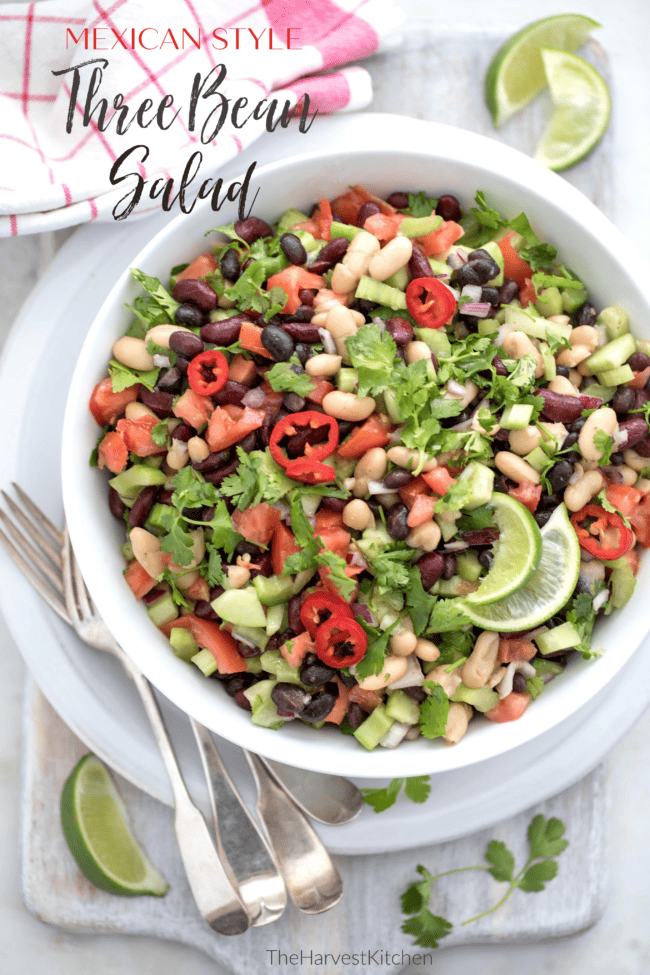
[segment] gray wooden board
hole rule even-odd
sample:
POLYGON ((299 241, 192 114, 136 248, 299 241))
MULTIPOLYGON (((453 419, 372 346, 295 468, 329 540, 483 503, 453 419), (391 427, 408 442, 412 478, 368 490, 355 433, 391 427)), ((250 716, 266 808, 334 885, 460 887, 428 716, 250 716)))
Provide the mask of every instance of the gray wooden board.
MULTIPOLYGON (((39 919, 71 930, 139 934, 181 941, 200 948, 229 972, 270 971, 331 975, 398 972, 403 966, 401 952, 421 952, 400 931, 399 894, 416 878, 415 867, 420 861, 436 872, 481 861, 490 838, 504 839, 520 861, 526 852, 525 832, 531 817, 538 812, 563 818, 574 841, 561 859, 561 873, 548 890, 530 897, 518 891, 499 912, 465 928, 456 928, 442 945, 496 942, 522 943, 579 932, 601 915, 607 899, 609 876, 605 849, 607 805, 606 773, 602 767, 557 797, 490 830, 449 843, 396 854, 336 858, 347 890, 343 902, 326 916, 310 917, 291 911, 275 926, 252 931, 233 942, 211 934, 196 912, 176 848, 171 811, 124 780, 118 780, 137 835, 172 884, 166 898, 119 899, 94 889, 79 873, 64 843, 58 820, 58 797, 65 778, 85 749, 29 681, 26 694, 22 850, 22 879, 26 905, 39 919), (399 953, 395 960, 346 965, 333 959, 319 966, 317 954, 383 950, 399 953), (281 963, 270 948, 290 954, 313 950, 315 958, 295 965, 281 963)), ((495 134, 483 98, 483 79, 488 62, 504 37, 497 32, 459 26, 455 32, 434 30, 430 22, 411 22, 402 32, 402 43, 364 62, 372 75, 376 95, 370 110, 395 113, 444 122, 494 137, 531 154, 551 110, 543 97, 495 134)), ((487 875, 473 873, 440 882, 434 911, 458 922, 479 912, 500 897, 504 889, 487 875)), ((608 132, 591 156, 566 174, 566 178, 613 218, 612 134, 608 132)), ((607 78, 607 58, 597 43, 590 39, 582 53, 607 78)))

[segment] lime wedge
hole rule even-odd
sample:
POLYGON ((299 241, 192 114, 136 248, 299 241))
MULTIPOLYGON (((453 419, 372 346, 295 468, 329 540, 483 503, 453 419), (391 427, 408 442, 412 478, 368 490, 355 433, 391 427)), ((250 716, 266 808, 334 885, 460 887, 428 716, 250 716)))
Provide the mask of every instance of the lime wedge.
POLYGON ((130 831, 124 805, 106 769, 93 754, 87 754, 75 767, 66 781, 61 798, 61 818, 64 834, 70 850, 83 874, 97 887, 114 894, 129 896, 145 895, 162 896, 168 889, 168 883, 138 846, 130 831))
POLYGON ((599 73, 587 62, 576 55, 557 50, 543 49, 541 53, 555 110, 550 122, 536 150, 535 158, 553 170, 559 171, 575 164, 590 152, 602 137, 608 125, 611 108, 611 102, 608 88, 599 73))
POLYGON ((493 117, 495 127, 499 127, 509 118, 524 107, 546 87, 547 82, 541 55, 541 48, 551 48, 574 52, 582 45, 592 30, 602 25, 588 17, 577 14, 563 14, 548 17, 528 25, 505 42, 490 63, 485 79, 485 94, 487 105, 493 117))
POLYGON ((538 569, 526 584, 505 598, 487 605, 475 606, 465 599, 462 604, 463 610, 474 624, 488 630, 503 632, 515 632, 531 629, 546 621, 565 605, 574 591, 580 568, 580 549, 577 537, 569 519, 566 507, 562 504, 555 511, 541 532, 542 552, 538 569))
POLYGON ((539 565, 542 551, 542 539, 540 530, 531 513, 524 505, 503 493, 494 493, 488 505, 494 509, 495 519, 500 530, 500 539, 495 545, 495 558, 491 569, 476 591, 466 597, 466 602, 474 606, 481 606, 501 600, 520 589, 531 577, 539 565))

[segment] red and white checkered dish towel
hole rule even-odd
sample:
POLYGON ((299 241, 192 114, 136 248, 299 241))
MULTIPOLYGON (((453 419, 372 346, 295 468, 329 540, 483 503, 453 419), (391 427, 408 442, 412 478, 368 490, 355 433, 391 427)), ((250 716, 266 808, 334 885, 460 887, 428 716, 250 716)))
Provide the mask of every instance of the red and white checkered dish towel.
MULTIPOLYGON (((383 39, 405 16, 392 0, 117 0, 43 0, 37 3, 17 3, 0 6, 0 236, 40 232, 96 220, 113 221, 115 209, 136 180, 110 184, 109 171, 129 148, 141 145, 150 151, 133 150, 114 175, 138 172, 147 183, 129 220, 159 208, 162 197, 151 199, 148 192, 157 177, 160 192, 166 179, 173 177, 177 188, 190 155, 199 150, 204 158, 189 191, 193 200, 201 183, 265 131, 265 119, 252 118, 237 128, 230 113, 215 138, 211 138, 221 112, 221 92, 233 103, 240 97, 248 98, 237 119, 241 123, 263 99, 278 98, 277 120, 288 97, 294 106, 308 93, 312 112, 350 111, 366 106, 373 96, 369 73, 358 67, 335 69, 375 52, 383 39), (121 126, 126 127, 145 98, 153 104, 143 115, 144 128, 135 120, 122 135, 117 130, 120 105, 129 106, 121 126), (84 111, 92 73, 98 66, 102 72, 97 92, 89 103, 97 108, 84 127, 84 111), (190 120, 193 83, 197 72, 202 77, 193 126, 190 120), (161 113, 166 130, 157 126, 155 114, 164 95, 173 95, 173 104, 161 113), (228 72, 213 94, 203 97, 218 78, 220 63, 228 72), (75 73, 51 74, 78 65, 76 99, 71 96, 75 73), (100 114, 102 97, 108 101, 104 124, 100 114), (93 59, 106 59, 107 65, 84 64, 93 59), (65 131, 70 111, 72 131, 65 131)), ((283 127, 277 126, 275 138, 282 138, 283 127)))

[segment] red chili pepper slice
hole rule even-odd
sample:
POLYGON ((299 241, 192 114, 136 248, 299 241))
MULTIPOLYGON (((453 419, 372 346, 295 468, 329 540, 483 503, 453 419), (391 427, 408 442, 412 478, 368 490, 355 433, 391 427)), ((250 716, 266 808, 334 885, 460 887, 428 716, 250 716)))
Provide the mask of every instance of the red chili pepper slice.
POLYGON ((336 473, 334 467, 321 463, 310 458, 299 458, 288 463, 285 470, 288 477, 301 482, 314 485, 335 481, 336 473))
MULTIPOLYGON (((269 443, 269 448, 272 456, 279 465, 286 469, 292 462, 280 444, 284 437, 293 437, 301 432, 305 432, 304 457, 297 457, 296 460, 302 460, 306 458, 312 461, 320 461, 332 454, 338 445, 339 439, 339 430, 337 421, 331 416, 313 411, 304 411, 291 414, 281 420, 273 429, 269 443), (326 442, 311 444, 306 436, 317 430, 328 428, 326 442)), ((316 480, 307 483, 321 483, 316 480)))
POLYGON ((205 351, 192 359, 189 364, 187 374, 190 386, 195 393, 205 396, 210 396, 216 394, 225 386, 228 379, 228 361, 222 353, 215 349, 205 351), (210 375, 213 379, 208 378, 210 375))
POLYGON ((336 668, 348 667, 359 662, 363 657, 366 651, 368 643, 367 634, 356 620, 340 616, 333 616, 319 627, 316 636, 316 652, 319 658, 329 666, 336 668))
POLYGON ((455 310, 457 302, 450 290, 438 279, 431 277, 421 277, 411 281, 406 290, 406 298, 408 311, 420 326, 435 329, 441 328, 449 319, 455 310))
POLYGON ((312 592, 305 597, 300 610, 300 619, 310 634, 314 638, 320 626, 333 617, 344 617, 353 620, 354 616, 351 606, 342 599, 333 594, 322 592, 312 592))
POLYGON ((604 560, 614 560, 624 555, 634 547, 635 537, 633 531, 625 525, 621 516, 615 513, 607 511, 600 506, 590 504, 573 514, 570 520, 575 530, 581 547, 595 557, 604 560), (618 543, 614 544, 611 539, 611 529, 618 531, 618 543), (580 523, 588 522, 586 528, 580 523))

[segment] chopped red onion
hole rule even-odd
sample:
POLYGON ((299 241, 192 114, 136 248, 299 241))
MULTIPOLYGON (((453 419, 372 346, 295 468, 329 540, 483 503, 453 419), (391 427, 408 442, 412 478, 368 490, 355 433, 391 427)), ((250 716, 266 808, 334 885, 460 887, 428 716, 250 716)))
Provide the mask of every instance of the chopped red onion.
POLYGON ((243 405, 252 409, 256 409, 262 406, 266 399, 266 394, 261 387, 256 387, 249 390, 242 398, 243 405))
POLYGON ((372 319, 372 323, 378 326, 381 334, 385 331, 386 325, 386 321, 377 316, 372 319))
POLYGON ((593 602, 593 606, 594 612, 598 612, 607 602, 609 598, 610 594, 609 590, 603 590, 594 597, 593 602))
POLYGON ((447 260, 447 264, 454 270, 459 270, 467 261, 457 252, 453 252, 448 255, 447 260))
POLYGON ((489 316, 491 305, 486 302, 480 302, 469 302, 464 304, 461 309, 462 314, 466 314, 481 318, 486 318, 489 316))
POLYGON ((529 662, 523 661, 514 661, 508 664, 504 678, 495 686, 501 700, 512 692, 513 684, 514 674, 518 672, 522 673, 525 677, 532 677, 536 675, 536 670, 529 662))
POLYGON ((329 354, 337 354, 337 348, 334 339, 327 329, 319 327, 318 332, 322 342, 324 351, 329 354))
POLYGON ((389 493, 389 490, 382 481, 372 481, 372 480, 368 482, 367 492, 371 495, 389 493))
POLYGON ((463 398, 465 395, 465 386, 453 380, 449 380, 446 385, 446 390, 450 397, 457 398, 463 398))
POLYGON ((170 367, 171 363, 169 357, 166 355, 157 353, 153 355, 154 366, 159 367, 163 367, 165 368, 170 367))
POLYGON ((469 547, 468 543, 463 541, 455 541, 447 544, 443 547, 443 551, 448 552, 453 552, 465 550, 469 547))
POLYGON ((399 444, 401 441, 401 437, 404 425, 399 426, 389 434, 389 444, 399 444))
POLYGON ((407 687, 421 686, 426 677, 422 672, 419 660, 411 654, 407 659, 407 670, 403 676, 390 684, 390 691, 407 687))
POLYGON ((372 626, 376 626, 376 622, 368 606, 360 603, 353 603, 350 605, 355 616, 359 616, 363 618, 365 622, 372 626))
POLYGON ((395 748, 401 743, 412 726, 398 722, 394 723, 380 740, 379 744, 385 748, 395 748))
MULTIPOLYGON (((461 292, 461 297, 465 297, 470 299, 474 302, 480 302, 482 291, 482 287, 479 285, 474 285, 468 284, 463 286, 461 292)), ((466 306, 463 306, 463 312, 466 306)))

